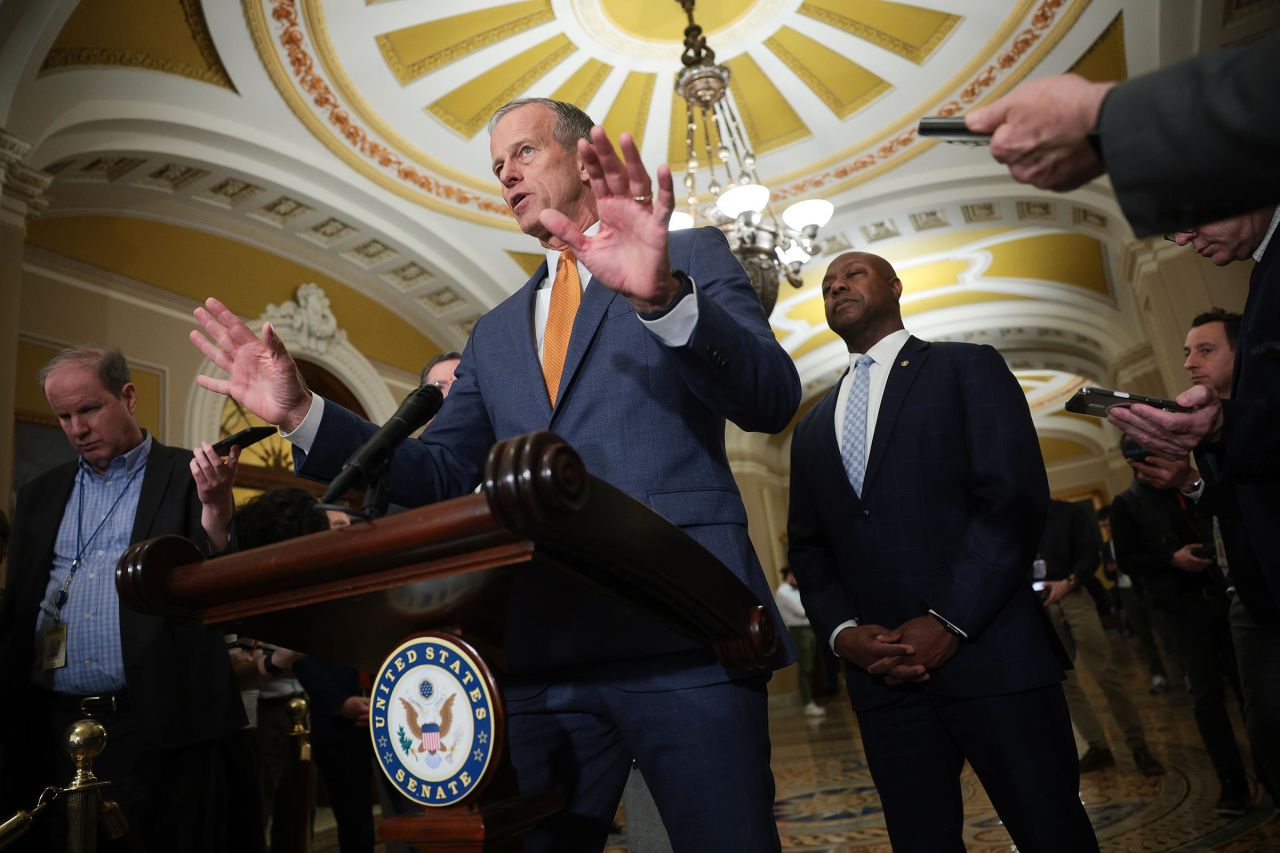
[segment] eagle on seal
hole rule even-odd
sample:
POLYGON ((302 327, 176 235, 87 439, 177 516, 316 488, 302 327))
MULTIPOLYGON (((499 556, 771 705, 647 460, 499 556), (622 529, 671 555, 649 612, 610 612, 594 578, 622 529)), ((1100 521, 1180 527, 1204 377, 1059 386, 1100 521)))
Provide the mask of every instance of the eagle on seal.
POLYGON ((442 740, 448 734, 452 724, 452 705, 457 696, 456 692, 443 701, 440 711, 439 722, 426 722, 419 725, 418 710, 411 703, 401 696, 400 700, 405 710, 409 729, 420 742, 416 750, 433 756, 438 752, 443 754, 449 752, 442 740))

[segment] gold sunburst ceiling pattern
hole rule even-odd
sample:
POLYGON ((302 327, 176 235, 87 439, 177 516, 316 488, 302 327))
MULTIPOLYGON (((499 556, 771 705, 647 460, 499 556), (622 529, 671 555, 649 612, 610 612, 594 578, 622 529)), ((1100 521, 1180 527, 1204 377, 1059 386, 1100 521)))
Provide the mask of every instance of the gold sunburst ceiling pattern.
MULTIPOLYGON (((492 110, 515 96, 549 96, 574 102, 594 116, 613 134, 631 131, 650 165, 665 161, 684 167, 684 104, 673 90, 685 20, 675 0, 525 0, 487 4, 354 4, 328 0, 242 0, 256 45, 278 88, 314 134, 361 172, 393 191, 453 215, 501 227, 512 227, 490 177, 483 129, 492 110)), ((927 5, 876 0, 702 0, 696 12, 720 61, 732 71, 731 93, 759 159, 760 172, 779 199, 836 194, 922 152, 934 143, 916 139, 912 128, 921 113, 957 113, 999 94, 1024 76, 1088 6, 1087 0, 1015 0, 978 4, 931 2, 927 5)))

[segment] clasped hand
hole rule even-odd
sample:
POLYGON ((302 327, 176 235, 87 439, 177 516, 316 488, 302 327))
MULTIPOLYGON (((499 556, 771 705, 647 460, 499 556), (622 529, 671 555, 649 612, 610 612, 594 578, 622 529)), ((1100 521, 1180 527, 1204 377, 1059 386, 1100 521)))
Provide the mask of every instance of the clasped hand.
POLYGON ((837 654, 872 675, 883 676, 886 684, 893 686, 930 680, 932 670, 936 670, 954 655, 958 647, 958 637, 946 630, 936 618, 926 614, 907 621, 894 630, 873 624, 859 626, 843 630, 837 635, 835 643, 837 654))

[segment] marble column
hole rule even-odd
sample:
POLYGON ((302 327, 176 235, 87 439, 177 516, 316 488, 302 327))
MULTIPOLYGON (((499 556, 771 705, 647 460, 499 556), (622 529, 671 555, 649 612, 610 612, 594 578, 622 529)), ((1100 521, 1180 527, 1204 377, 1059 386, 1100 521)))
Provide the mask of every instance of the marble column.
POLYGON ((0 507, 9 515, 12 508, 12 485, 14 450, 14 415, 16 380, 15 376, 21 311, 22 267, 27 221, 48 206, 44 194, 53 177, 22 162, 31 147, 28 143, 0 129, 0 507))

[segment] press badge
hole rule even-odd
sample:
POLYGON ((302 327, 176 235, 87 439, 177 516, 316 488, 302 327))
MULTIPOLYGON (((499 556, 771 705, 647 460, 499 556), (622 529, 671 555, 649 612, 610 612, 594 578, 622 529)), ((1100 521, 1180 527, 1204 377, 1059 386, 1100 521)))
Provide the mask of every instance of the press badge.
POLYGON ((64 623, 58 622, 43 631, 43 642, 42 665, 43 670, 51 670, 65 667, 67 659, 67 627, 64 623))

